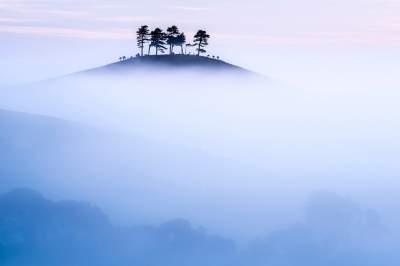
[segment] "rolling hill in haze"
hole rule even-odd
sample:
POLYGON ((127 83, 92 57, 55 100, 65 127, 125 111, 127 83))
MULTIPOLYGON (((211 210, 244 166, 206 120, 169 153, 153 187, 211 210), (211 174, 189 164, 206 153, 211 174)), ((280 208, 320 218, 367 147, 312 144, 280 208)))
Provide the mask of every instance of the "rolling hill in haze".
MULTIPOLYGON (((123 220, 147 220, 162 204, 172 197, 177 200, 183 201, 187 191, 200 187, 189 180, 203 180, 217 176, 234 176, 236 172, 247 172, 236 165, 232 169, 230 161, 212 156, 203 151, 159 141, 139 135, 125 134, 120 132, 43 116, 0 110, 0 193, 16 187, 27 187, 50 191, 59 195, 74 195, 86 200, 97 202, 108 210, 112 209, 117 217, 121 214, 123 220), (128 203, 130 210, 137 208, 139 210, 133 215, 126 215, 125 207, 128 203), (147 209, 139 208, 144 199, 147 203, 147 209)), ((176 204, 171 204, 163 209, 177 214, 181 212, 180 208, 189 208, 190 206, 180 206, 176 204)), ((202 197, 213 189, 204 185, 198 197, 202 197)), ((168 215, 162 211, 159 216, 151 218, 157 220, 166 220, 168 215)))
POLYGON ((91 126, 45 116, 0 110, 0 162, 0 175, 2 179, 0 190, 4 191, 12 187, 19 186, 37 178, 49 181, 65 178, 71 181, 75 178, 105 177, 121 179, 128 178, 132 181, 143 176, 171 177, 179 174, 174 170, 179 168, 181 173, 199 175, 201 169, 205 175, 223 168, 224 160, 211 157, 204 152, 166 143, 162 143, 144 136, 126 134, 108 129, 91 126), (197 173, 191 170, 195 165, 199 168, 197 173))

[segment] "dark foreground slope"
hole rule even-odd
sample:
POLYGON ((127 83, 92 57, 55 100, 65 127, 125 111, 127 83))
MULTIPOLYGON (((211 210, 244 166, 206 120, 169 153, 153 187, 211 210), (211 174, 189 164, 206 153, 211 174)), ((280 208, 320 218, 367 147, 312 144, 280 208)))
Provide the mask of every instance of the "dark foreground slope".
POLYGON ((118 73, 150 71, 152 72, 163 71, 176 71, 207 72, 210 74, 221 74, 222 72, 246 75, 254 75, 256 74, 243 68, 228 63, 221 60, 207 57, 191 55, 161 55, 157 56, 147 56, 131 58, 124 61, 114 63, 82 72, 86 74, 114 73, 118 73))
POLYGON ((68 201, 57 202, 46 199, 34 191, 23 189, 18 189, 0 196, 0 265, 7 266, 27 265, 48 266, 58 265, 63 266, 83 266, 94 265, 99 266, 118 265, 122 266, 133 265, 167 265, 171 266, 182 265, 227 265, 229 260, 233 257, 235 249, 232 241, 221 237, 206 234, 203 230, 195 228, 186 220, 178 219, 156 226, 146 226, 116 227, 111 224, 107 216, 99 209, 87 203, 68 201))

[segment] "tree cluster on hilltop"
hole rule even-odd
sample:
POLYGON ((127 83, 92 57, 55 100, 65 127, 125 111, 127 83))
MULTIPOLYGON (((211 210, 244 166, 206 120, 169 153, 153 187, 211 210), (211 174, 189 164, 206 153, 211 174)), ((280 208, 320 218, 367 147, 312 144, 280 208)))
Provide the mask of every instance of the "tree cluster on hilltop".
POLYGON ((170 54, 174 54, 174 47, 180 47, 181 54, 186 54, 187 47, 196 47, 196 51, 198 56, 207 52, 205 48, 208 44, 210 36, 205 30, 198 30, 194 37, 193 44, 187 43, 186 35, 178 29, 176 25, 166 28, 168 29, 164 32, 161 28, 157 28, 151 31, 147 25, 143 25, 136 31, 137 37, 137 44, 140 50, 140 55, 144 57, 144 50, 147 44, 148 48, 147 56, 151 54, 151 49, 154 48, 156 56, 160 53, 165 53, 166 50, 168 50, 170 54))

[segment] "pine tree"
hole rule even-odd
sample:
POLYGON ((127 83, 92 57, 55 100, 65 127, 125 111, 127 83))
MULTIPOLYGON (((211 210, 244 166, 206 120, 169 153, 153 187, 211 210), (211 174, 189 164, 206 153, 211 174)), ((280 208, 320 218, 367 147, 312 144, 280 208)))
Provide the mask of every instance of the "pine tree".
POLYGON ((176 44, 177 38, 177 37, 180 33, 178 27, 174 25, 174 26, 169 27, 167 30, 167 43, 169 46, 169 51, 171 55, 173 53, 173 49, 176 44))
POLYGON ((156 48, 156 55, 158 55, 158 52, 164 53, 166 48, 166 39, 167 39, 166 35, 160 28, 156 28, 155 30, 151 32, 151 46, 156 48))
POLYGON ((144 54, 143 49, 144 51, 144 46, 146 42, 150 41, 149 36, 149 30, 147 25, 144 25, 139 28, 136 33, 137 35, 137 44, 138 46, 141 50, 141 56, 145 55, 144 54))
POLYGON ((208 44, 208 39, 210 38, 210 34, 209 36, 206 31, 202 30, 199 30, 194 37, 194 43, 197 47, 196 52, 197 50, 197 54, 199 57, 201 53, 206 53, 206 50, 204 49, 208 44))

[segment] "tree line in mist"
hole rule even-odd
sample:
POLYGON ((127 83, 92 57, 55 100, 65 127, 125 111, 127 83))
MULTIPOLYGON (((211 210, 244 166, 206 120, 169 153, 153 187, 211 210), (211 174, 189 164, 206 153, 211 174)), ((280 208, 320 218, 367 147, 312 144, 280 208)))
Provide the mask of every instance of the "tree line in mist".
POLYGON ((192 225, 189 221, 182 219, 174 219, 156 226, 150 225, 114 226, 107 215, 98 208, 88 203, 72 201, 53 201, 45 198, 37 192, 25 189, 18 189, 0 195, 0 266, 7 266, 85 266, 89 265, 104 266, 114 265, 123 266, 139 265, 150 266, 274 266, 349 266, 399 266, 398 242, 386 238, 386 229, 380 221, 379 214, 369 209, 365 209, 350 200, 331 193, 316 194, 312 197, 305 210, 304 221, 292 225, 259 237, 240 249, 232 239, 208 233, 204 228, 192 225))

